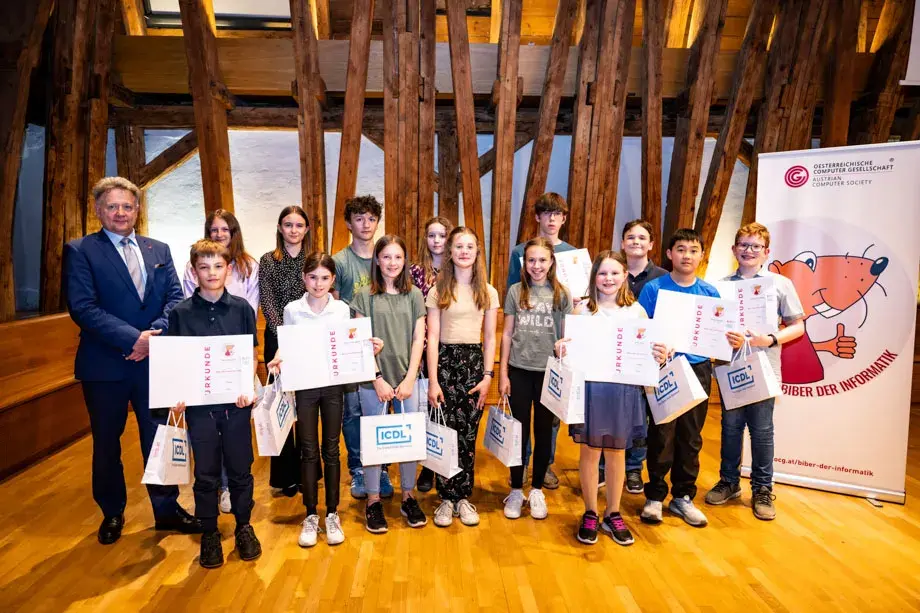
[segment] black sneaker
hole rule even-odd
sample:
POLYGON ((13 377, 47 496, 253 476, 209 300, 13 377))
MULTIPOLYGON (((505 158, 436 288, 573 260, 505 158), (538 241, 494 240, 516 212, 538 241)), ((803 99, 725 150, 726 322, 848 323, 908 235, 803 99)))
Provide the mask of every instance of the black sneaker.
POLYGON ((427 524, 427 518, 417 502, 414 498, 410 497, 401 503, 400 511, 401 515, 405 517, 409 526, 413 528, 418 528, 427 524))
POLYGON ((705 495, 705 503, 712 505, 721 505, 733 499, 738 498, 742 495, 740 484, 731 484, 725 481, 721 480, 705 495))
POLYGON ((430 469, 423 467, 418 477, 416 487, 419 492, 426 493, 432 489, 434 485, 434 473, 430 469))
POLYGON ((634 538, 626 525, 620 513, 616 512, 604 517, 602 524, 602 528, 605 532, 609 533, 615 542, 620 545, 627 546, 634 543, 634 538))
POLYGON ((626 472, 626 491, 631 494, 642 494, 644 491, 644 484, 642 479, 641 470, 635 470, 626 472))
POLYGON ((586 511, 583 515, 580 527, 576 535, 577 540, 584 544, 595 544, 597 541, 597 534, 599 518, 595 512, 591 511, 586 511))
POLYGON ((378 501, 367 506, 366 511, 366 529, 370 532, 376 534, 386 533, 388 530, 388 525, 384 513, 382 503, 378 501))
POLYGON ((201 567, 209 569, 217 568, 223 565, 224 560, 221 542, 221 536, 219 531, 205 532, 201 538, 199 563, 201 567))
POLYGON ((261 545, 252 528, 251 524, 245 524, 242 526, 238 527, 235 533, 235 539, 236 549, 242 561, 249 561, 257 559, 262 553, 261 545))

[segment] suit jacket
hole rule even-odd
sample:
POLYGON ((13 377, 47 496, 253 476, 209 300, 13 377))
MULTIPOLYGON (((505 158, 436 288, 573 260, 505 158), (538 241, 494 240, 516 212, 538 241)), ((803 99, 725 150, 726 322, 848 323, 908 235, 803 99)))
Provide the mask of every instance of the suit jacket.
POLYGON ((125 379, 136 374, 140 365, 146 377, 148 366, 146 358, 140 364, 125 360, 143 330, 156 329, 166 331, 169 312, 184 297, 168 245, 137 234, 136 239, 142 253, 147 276, 144 300, 140 300, 123 259, 104 232, 100 231, 72 241, 65 245, 63 257, 65 294, 70 315, 81 331, 75 362, 75 378, 87 381, 115 381, 125 379))

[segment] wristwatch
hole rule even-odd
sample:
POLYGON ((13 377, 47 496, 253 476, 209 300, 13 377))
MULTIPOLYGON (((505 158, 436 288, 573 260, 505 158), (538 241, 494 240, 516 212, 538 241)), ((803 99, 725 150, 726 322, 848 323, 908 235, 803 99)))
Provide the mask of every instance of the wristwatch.
POLYGON ((484 371, 484 376, 489 376, 493 378, 494 378, 494 370, 490 371, 484 371))
POLYGON ((768 336, 772 339, 772 343, 768 346, 771 348, 778 345, 778 341, 777 337, 773 334, 768 334, 768 336))

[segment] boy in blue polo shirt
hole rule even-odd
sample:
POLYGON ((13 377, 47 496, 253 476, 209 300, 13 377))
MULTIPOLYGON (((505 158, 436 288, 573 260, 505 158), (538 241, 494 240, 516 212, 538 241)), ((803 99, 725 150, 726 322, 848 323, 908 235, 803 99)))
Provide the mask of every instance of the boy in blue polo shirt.
MULTIPOLYGON (((171 409, 177 413, 185 412, 189 436, 195 460, 195 483, 193 488, 196 506, 196 516, 203 526, 199 562, 203 568, 218 568, 224 561, 220 533, 217 526, 219 489, 222 466, 226 468, 232 509, 236 519, 235 542, 240 558, 245 561, 253 560, 261 556, 261 546, 250 523, 250 516, 253 503, 253 478, 251 472, 253 457, 250 422, 252 399, 241 395, 234 404, 222 404, 187 407, 183 401, 171 409)), ((218 336, 251 334, 257 346, 255 314, 246 300, 231 295, 224 289, 230 261, 229 251, 218 243, 203 238, 193 245, 190 252, 190 262, 198 280, 198 286, 191 297, 180 302, 169 314, 168 336, 218 336)), ((255 365, 258 360, 253 349, 255 365)))
MULTIPOLYGON (((668 509, 694 527, 703 527, 708 523, 705 515, 693 505, 693 499, 697 493, 696 482, 699 472, 699 456, 702 446, 701 432, 706 419, 712 376, 712 365, 709 358, 692 354, 681 354, 686 357, 707 395, 698 405, 669 423, 657 425, 649 419, 647 467, 650 481, 643 486, 647 501, 639 517, 644 523, 657 524, 662 521, 662 506, 668 492, 668 486, 665 478, 670 471, 672 499, 668 509)), ((691 229, 678 229, 670 239, 666 254, 672 265, 672 272, 649 281, 641 291, 638 301, 650 318, 654 317, 659 291, 664 290, 720 298, 717 288, 695 276, 703 257, 702 241, 699 234, 691 229)))

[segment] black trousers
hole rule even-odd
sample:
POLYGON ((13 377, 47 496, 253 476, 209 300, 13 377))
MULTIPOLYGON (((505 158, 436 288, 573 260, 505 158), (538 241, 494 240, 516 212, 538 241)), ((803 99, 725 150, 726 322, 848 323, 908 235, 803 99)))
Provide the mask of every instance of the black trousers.
MULTIPOLYGON (((270 474, 269 483, 271 487, 282 488, 301 485, 301 453, 299 443, 295 438, 295 428, 292 428, 285 442, 279 455, 270 457, 270 474)), ((277 333, 266 328, 264 338, 264 356, 266 361, 271 361, 278 349, 277 333)))
POLYGON ((296 392, 297 434, 300 443, 303 504, 309 509, 316 508, 318 503, 318 484, 320 473, 324 468, 325 484, 326 513, 336 512, 339 501, 340 467, 339 440, 341 435, 344 403, 344 386, 330 386, 330 387, 299 391, 296 392), (319 423, 320 418, 322 422, 322 443, 320 446, 319 423), (320 462, 320 454, 322 454, 322 466, 320 462))
MULTIPOLYGON (((146 362, 138 365, 133 376, 121 381, 82 381, 82 390, 89 414, 93 443, 92 470, 92 487, 94 499, 106 517, 122 515, 126 506, 127 496, 120 440, 126 426, 129 401, 137 421, 142 453, 145 467, 159 425, 167 422, 167 410, 149 410, 149 373, 146 362)), ((166 520, 177 513, 179 490, 177 486, 146 485, 155 520, 166 520)))
POLYGON ((249 523, 253 500, 253 478, 251 471, 253 456, 251 433, 251 407, 239 408, 233 405, 190 406, 186 411, 186 420, 194 458, 195 483, 193 488, 196 506, 195 516, 201 520, 205 532, 217 530, 218 504, 222 465, 226 468, 232 509, 238 526, 249 523))
POLYGON ((699 454, 702 448, 702 431, 708 411, 708 397, 711 390, 712 374, 712 363, 708 361, 691 365, 693 370, 707 395, 707 397, 692 409, 671 422, 657 426, 649 414, 649 421, 647 467, 650 481, 645 485, 644 492, 647 500, 664 501, 668 492, 668 486, 665 478, 670 471, 671 483, 671 493, 674 498, 689 496, 692 500, 697 492, 696 482, 699 472, 699 454))
MULTIPOLYGON (((510 407, 514 418, 522 423, 522 450, 528 449, 532 422, 534 439, 533 452, 533 470, 531 476, 531 487, 542 488, 551 453, 554 415, 540 403, 544 372, 540 371, 530 371, 509 366, 509 377, 511 384, 510 407)), ((522 465, 510 468, 512 488, 519 489, 523 487, 523 475, 525 467, 522 465)))

